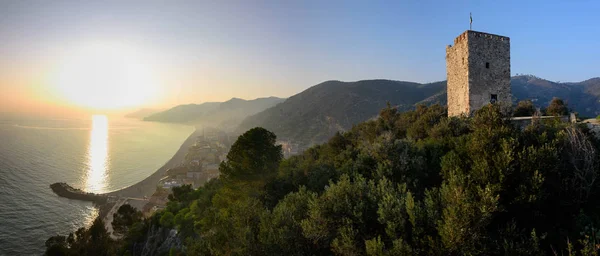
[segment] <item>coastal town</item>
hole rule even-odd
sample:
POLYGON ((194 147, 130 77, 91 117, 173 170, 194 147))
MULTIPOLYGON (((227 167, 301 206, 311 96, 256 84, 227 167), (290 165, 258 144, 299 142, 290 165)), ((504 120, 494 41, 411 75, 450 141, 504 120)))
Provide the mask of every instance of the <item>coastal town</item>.
POLYGON ((219 164, 225 160, 232 142, 228 134, 220 130, 212 128, 201 128, 200 135, 196 136, 193 145, 189 147, 182 162, 178 165, 168 169, 163 177, 158 181, 155 192, 148 198, 148 202, 140 209, 146 216, 150 216, 156 211, 165 207, 172 188, 185 185, 189 185, 195 189, 207 182, 219 176, 219 164))
MULTIPOLYGON (((141 211, 145 217, 149 217, 155 212, 165 208, 173 188, 188 185, 195 189, 207 182, 219 176, 219 166, 221 162, 226 160, 227 154, 236 136, 217 128, 197 126, 195 130, 186 140, 172 158, 162 167, 145 179, 131 186, 119 190, 104 194, 89 193, 73 187, 65 183, 55 183, 50 186, 57 195, 67 198, 93 202, 98 209, 98 215, 103 219, 107 229, 113 238, 115 237, 111 224, 114 213, 123 205, 127 204, 141 211)), ((282 154, 286 158, 300 153, 306 148, 291 140, 283 139, 276 142, 282 147, 282 154)))

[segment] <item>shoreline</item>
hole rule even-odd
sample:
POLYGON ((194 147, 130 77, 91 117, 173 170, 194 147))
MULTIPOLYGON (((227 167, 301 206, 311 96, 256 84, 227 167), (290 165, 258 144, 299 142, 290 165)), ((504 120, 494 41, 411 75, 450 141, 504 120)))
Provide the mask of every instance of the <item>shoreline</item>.
POLYGON ((198 129, 194 125, 194 130, 182 143, 179 148, 170 159, 154 172, 142 180, 129 186, 110 192, 94 194, 73 188, 65 183, 55 183, 50 185, 50 187, 56 195, 73 200, 87 201, 91 201, 96 209, 98 209, 98 217, 104 220, 108 230, 112 230, 111 222, 112 214, 117 210, 119 206, 131 200, 146 201, 156 192, 159 180, 163 178, 169 169, 180 165, 184 160, 189 148, 194 144, 199 133, 198 129))
POLYGON ((159 180, 164 177, 168 169, 178 166, 183 162, 190 146, 194 144, 198 135, 198 129, 194 128, 194 130, 185 140, 173 156, 161 167, 149 176, 142 180, 130 186, 117 190, 101 194, 105 196, 111 196, 135 198, 142 198, 145 196, 150 197, 155 192, 159 180))

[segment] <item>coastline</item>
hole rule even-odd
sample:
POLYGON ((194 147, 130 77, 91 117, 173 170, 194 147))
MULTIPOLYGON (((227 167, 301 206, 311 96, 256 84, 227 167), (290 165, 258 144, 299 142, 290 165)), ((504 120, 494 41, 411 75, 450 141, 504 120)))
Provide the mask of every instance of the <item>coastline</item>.
POLYGON ((163 178, 167 170, 177 166, 183 162, 190 146, 191 146, 196 142, 195 138, 199 135, 198 129, 195 129, 186 139, 175 154, 161 167, 159 169, 143 180, 130 186, 114 191, 102 194, 106 196, 126 197, 133 198, 142 198, 145 196, 149 197, 156 191, 156 187, 160 179, 163 178))

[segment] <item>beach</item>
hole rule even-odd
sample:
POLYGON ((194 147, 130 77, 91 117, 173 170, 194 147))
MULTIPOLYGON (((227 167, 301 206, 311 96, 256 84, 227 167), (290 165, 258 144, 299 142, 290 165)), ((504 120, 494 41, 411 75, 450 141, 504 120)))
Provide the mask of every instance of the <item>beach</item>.
POLYGON ((119 197, 138 198, 150 197, 155 192, 159 180, 164 177, 167 170, 181 164, 184 160, 190 146, 191 146, 196 142, 196 138, 199 134, 198 129, 195 129, 182 144, 178 150, 171 159, 155 172, 143 180, 135 184, 125 188, 107 193, 103 194, 107 196, 119 197))
POLYGON ((156 191, 157 185, 160 179, 164 177, 167 170, 181 164, 184 160, 190 146, 194 144, 198 135, 198 129, 195 129, 182 144, 174 156, 155 172, 143 180, 135 184, 125 188, 104 194, 103 195, 117 198, 116 202, 99 205, 98 206, 100 210, 99 217, 103 219, 106 227, 112 239, 119 238, 113 233, 112 222, 113 214, 124 204, 130 204, 139 210, 142 210, 143 206, 148 202, 148 198, 156 191))

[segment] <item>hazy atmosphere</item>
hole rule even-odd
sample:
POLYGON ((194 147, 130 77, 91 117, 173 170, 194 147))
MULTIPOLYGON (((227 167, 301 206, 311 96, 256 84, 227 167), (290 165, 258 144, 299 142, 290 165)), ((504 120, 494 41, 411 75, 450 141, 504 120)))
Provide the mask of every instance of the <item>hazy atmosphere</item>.
POLYGON ((469 12, 473 12, 473 29, 511 36, 512 43, 512 73, 532 74, 554 81, 581 81, 595 76, 600 50, 597 46, 600 34, 596 16, 600 6, 596 1, 542 1, 536 2, 506 1, 497 2, 435 1, 400 2, 394 1, 218 1, 214 2, 192 1, 103 1, 99 2, 59 1, 12 1, 3 3, 0 12, 0 112, 7 113, 21 112, 65 115, 76 111, 109 112, 125 108, 152 107, 165 108, 180 104, 227 100, 233 97, 248 99, 270 96, 288 97, 318 83, 328 80, 351 81, 376 78, 422 82, 445 80, 444 46, 451 43, 456 34, 469 28, 469 12))
POLYGON ((202 1, 114 0, 102 1, 0 1, 0 255, 42 255, 88 256, 303 255, 380 256, 413 255, 600 255, 600 33, 600 1, 311 1, 202 1))

